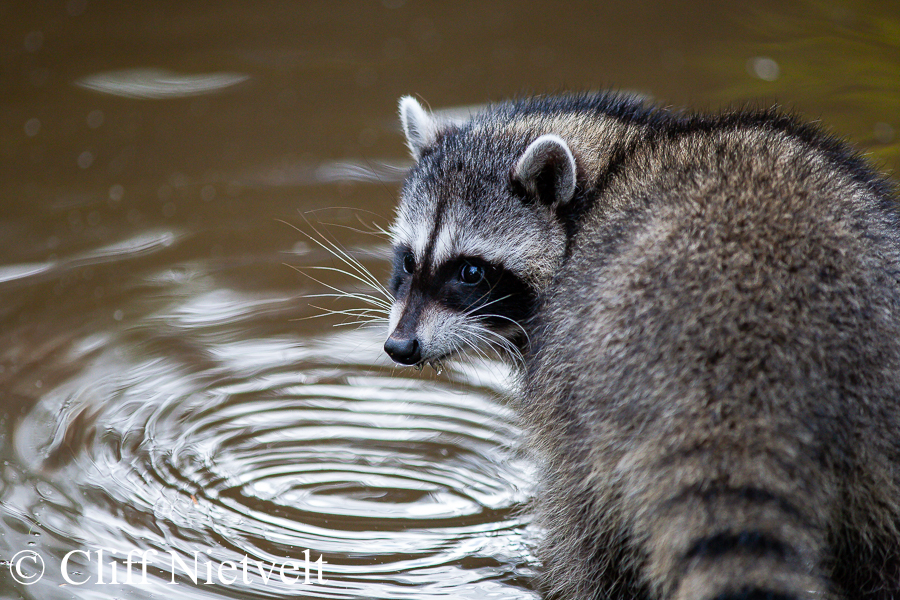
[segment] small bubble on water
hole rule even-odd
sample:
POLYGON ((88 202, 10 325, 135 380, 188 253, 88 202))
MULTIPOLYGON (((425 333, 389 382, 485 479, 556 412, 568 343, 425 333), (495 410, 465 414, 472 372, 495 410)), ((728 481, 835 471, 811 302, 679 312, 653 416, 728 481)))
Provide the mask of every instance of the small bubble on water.
POLYGON ((208 202, 213 200, 216 196, 216 187, 210 184, 202 186, 200 194, 201 198, 204 202, 208 202))
POLYGON ((109 199, 116 202, 121 201, 124 195, 124 187, 119 184, 115 184, 110 187, 109 192, 109 199))
POLYGON ((116 321, 122 321, 124 317, 124 314, 122 310, 115 310, 113 314, 113 319, 116 321))
POLYGON ((891 143, 894 138, 894 129, 890 124, 883 122, 877 122, 874 127, 874 136, 879 143, 886 144, 891 143))
POLYGON ((164 184, 157 189, 157 196, 161 201, 165 201, 170 199, 173 193, 173 189, 170 185, 164 184))
POLYGON ((103 111, 99 110, 92 110, 87 116, 86 121, 89 128, 94 129, 99 128, 104 123, 105 117, 103 111))
POLYGON ((94 155, 89 151, 83 151, 78 157, 77 162, 78 166, 82 169, 87 169, 93 164, 94 160, 94 155))
POLYGON ((750 59, 747 63, 747 69, 750 74, 765 81, 776 81, 780 75, 780 67, 776 61, 768 57, 758 56, 750 59))
POLYGON ((37 52, 42 48, 44 39, 43 32, 36 30, 30 32, 25 36, 24 47, 28 52, 33 53, 37 52))
POLYGON ((36 136, 39 132, 41 128, 41 123, 39 119, 35 118, 32 118, 25 122, 24 129, 25 133, 28 137, 32 137, 36 136))

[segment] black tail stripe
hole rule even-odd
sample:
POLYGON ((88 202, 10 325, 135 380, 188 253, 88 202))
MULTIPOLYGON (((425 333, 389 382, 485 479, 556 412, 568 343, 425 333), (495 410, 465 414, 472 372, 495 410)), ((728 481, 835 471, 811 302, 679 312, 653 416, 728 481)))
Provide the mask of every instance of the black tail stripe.
POLYGON ((742 531, 738 533, 728 532, 722 532, 698 539, 694 543, 683 555, 684 560, 717 558, 723 555, 737 553, 758 556, 768 556, 783 561, 795 560, 798 556, 794 548, 772 535, 757 531, 742 531))
POLYGON ((712 600, 801 600, 798 596, 792 594, 788 594, 755 588, 743 588, 736 591, 728 591, 717 596, 712 600))
POLYGON ((793 519, 799 524, 808 527, 817 527, 818 525, 811 520, 803 510, 783 497, 764 489, 750 486, 740 487, 707 487, 699 485, 689 487, 665 501, 661 507, 663 511, 679 507, 690 500, 697 499, 705 503, 717 498, 729 499, 729 501, 740 500, 754 504, 774 504, 782 514, 793 519))

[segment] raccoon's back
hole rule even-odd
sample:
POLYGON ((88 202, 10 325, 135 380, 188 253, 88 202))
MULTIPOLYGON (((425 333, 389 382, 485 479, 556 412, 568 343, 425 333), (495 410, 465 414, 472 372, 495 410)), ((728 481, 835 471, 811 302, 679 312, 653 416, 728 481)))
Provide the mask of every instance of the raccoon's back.
POLYGON ((538 518, 548 534, 544 555, 552 590, 563 598, 648 597, 695 599, 889 598, 900 589, 898 446, 900 382, 900 267, 894 211, 878 187, 814 145, 780 130, 750 128, 674 135, 638 149, 622 161, 581 228, 570 256, 541 313, 543 327, 530 361, 522 410, 546 459, 547 476, 538 518))

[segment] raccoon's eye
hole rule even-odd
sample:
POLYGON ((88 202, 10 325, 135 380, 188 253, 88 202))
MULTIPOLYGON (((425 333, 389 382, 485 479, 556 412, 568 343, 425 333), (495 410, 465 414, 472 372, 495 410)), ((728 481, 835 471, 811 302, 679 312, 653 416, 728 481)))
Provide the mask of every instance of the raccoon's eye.
POLYGON ((407 252, 403 257, 403 267, 404 271, 408 274, 413 274, 415 267, 415 260, 413 255, 411 252, 407 252))
POLYGON ((464 264, 461 269, 459 276, 460 281, 466 284, 472 285, 480 283, 484 278, 485 273, 483 267, 469 264, 464 264))

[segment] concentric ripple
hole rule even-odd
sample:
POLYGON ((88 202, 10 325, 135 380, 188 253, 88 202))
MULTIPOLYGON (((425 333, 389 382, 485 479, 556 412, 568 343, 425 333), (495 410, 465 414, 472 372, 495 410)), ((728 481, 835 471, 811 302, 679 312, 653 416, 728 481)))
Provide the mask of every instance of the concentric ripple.
MULTIPOLYGON (((68 552, 67 573, 97 597, 196 597, 453 598, 533 598, 526 584, 533 564, 525 544, 526 525, 518 510, 527 501, 532 465, 513 450, 520 436, 510 412, 495 398, 494 384, 474 385, 460 372, 450 373, 457 383, 392 369, 380 360, 380 335, 360 330, 316 339, 275 334, 251 337, 234 334, 252 328, 262 316, 288 311, 289 299, 254 297, 222 289, 178 295, 117 332, 100 332, 73 343, 57 360, 78 364, 75 374, 42 391, 39 401, 13 430, 21 472, 4 474, 3 481, 16 481, 15 494, 2 492, 7 546, 24 546, 37 534, 49 573, 33 591, 40 598, 67 597, 59 567, 68 552), (155 550, 146 582, 123 584, 128 552, 155 550), (200 566, 196 584, 191 572, 195 558, 200 566), (107 549, 100 568, 96 550, 107 549), (305 568, 311 567, 311 583, 304 583, 305 568)), ((135 581, 142 576, 138 562, 129 567, 135 581)))

